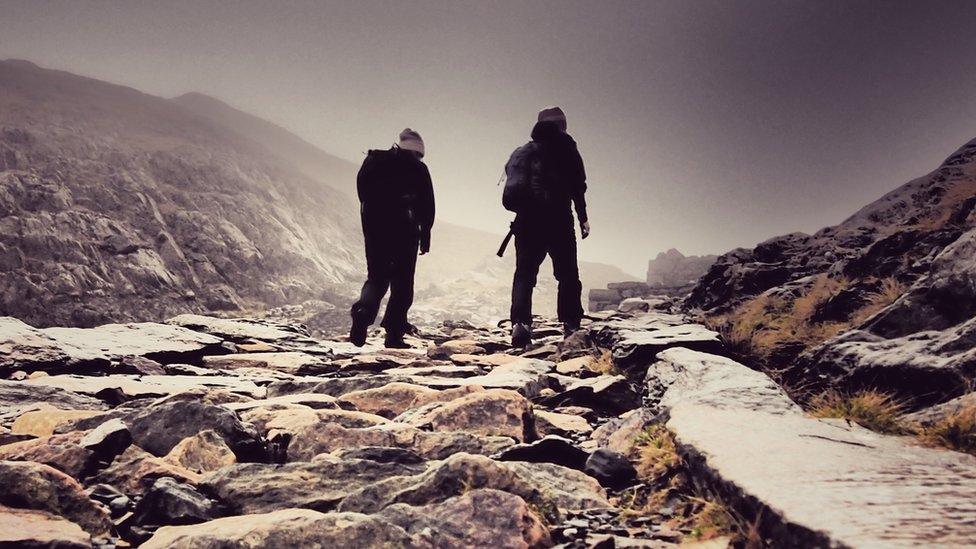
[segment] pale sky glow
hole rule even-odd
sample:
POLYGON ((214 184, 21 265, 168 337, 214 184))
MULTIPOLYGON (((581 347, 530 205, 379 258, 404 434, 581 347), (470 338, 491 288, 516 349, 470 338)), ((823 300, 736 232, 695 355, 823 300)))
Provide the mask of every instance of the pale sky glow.
POLYGON ((675 246, 686 253, 719 253, 797 229, 809 232, 837 222, 890 189, 928 171, 976 132, 976 2, 788 1, 679 0, 663 2, 474 2, 447 0, 440 2, 57 2, 0 0, 0 58, 17 58, 126 85, 166 97, 197 90, 285 126, 325 150, 358 163, 365 149, 388 146, 405 125, 423 133, 443 219, 501 233, 508 224, 496 184, 509 151, 526 140, 538 108, 551 104, 563 106, 587 163, 594 236, 581 247, 583 258, 613 263, 638 276, 656 253, 675 246))

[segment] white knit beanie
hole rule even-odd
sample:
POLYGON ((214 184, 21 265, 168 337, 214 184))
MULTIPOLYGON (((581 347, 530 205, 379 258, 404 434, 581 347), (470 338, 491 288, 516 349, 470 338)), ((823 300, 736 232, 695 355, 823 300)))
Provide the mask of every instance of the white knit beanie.
POLYGON ((398 147, 401 149, 413 151, 417 152, 422 157, 425 155, 425 147, 424 142, 419 133, 409 128, 405 128, 399 135, 398 147))
POLYGON ((550 106, 552 107, 547 107, 541 110, 538 115, 538 122, 556 122, 564 131, 567 127, 567 122, 566 115, 560 107, 556 106, 550 106))

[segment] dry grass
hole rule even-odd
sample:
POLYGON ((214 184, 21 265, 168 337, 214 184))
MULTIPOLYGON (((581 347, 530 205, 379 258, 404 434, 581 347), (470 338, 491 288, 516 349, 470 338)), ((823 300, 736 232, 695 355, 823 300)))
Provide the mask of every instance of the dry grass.
POLYGON ((637 457, 636 469, 640 478, 645 479, 657 479, 676 470, 681 464, 681 459, 677 452, 677 448, 673 433, 662 424, 655 423, 644 430, 637 438, 635 446, 637 457))
POLYGON ((918 429, 918 438, 925 445, 944 448, 976 455, 976 405, 958 411, 952 414, 928 427, 922 427, 918 429))
POLYGON ((690 528, 689 539, 696 541, 704 541, 724 537, 730 537, 737 534, 736 522, 728 508, 719 503, 698 498, 691 498, 697 509, 692 515, 685 520, 685 525, 690 528))
POLYGON ((615 375, 620 373, 614 364, 611 351, 607 350, 602 350, 599 355, 595 356, 587 365, 587 369, 599 374, 615 375))
POLYGON ((823 418, 840 418, 856 423, 861 426, 877 432, 891 434, 905 434, 911 431, 902 422, 901 418, 905 410, 904 404, 887 394, 878 391, 870 390, 852 394, 848 394, 837 391, 829 391, 815 397, 810 402, 810 407, 809 411, 813 416, 823 418))
POLYGON ((871 317, 886 307, 890 305, 902 295, 904 294, 907 289, 904 284, 890 277, 881 280, 881 289, 870 296, 868 303, 861 308, 852 315, 850 324, 853 326, 860 326, 871 317))
POLYGON ((792 300, 763 294, 746 301, 731 313, 706 318, 706 324, 721 333, 727 342, 740 352, 760 359, 764 365, 773 366, 765 363, 778 351, 789 346, 797 346, 802 350, 806 350, 859 325, 898 298, 906 289, 904 285, 892 278, 882 279, 880 290, 870 296, 868 302, 852 314, 850 320, 843 322, 814 322, 812 319, 819 308, 830 299, 852 284, 845 278, 835 279, 822 274, 816 277, 804 294, 792 300))

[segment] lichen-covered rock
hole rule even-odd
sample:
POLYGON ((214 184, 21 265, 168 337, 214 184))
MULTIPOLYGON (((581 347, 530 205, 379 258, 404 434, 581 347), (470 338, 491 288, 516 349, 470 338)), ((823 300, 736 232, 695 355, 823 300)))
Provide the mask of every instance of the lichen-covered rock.
POLYGON ((164 460, 180 467, 196 473, 204 473, 214 471, 228 465, 236 463, 236 457, 230 448, 217 432, 208 429, 186 438, 181 441, 165 456, 164 460))
POLYGON ((53 468, 39 463, 27 462, 0 461, 0 486, 4 486, 0 493, 0 504, 10 506, 45 511, 65 518, 79 525, 92 536, 101 536, 109 532, 112 525, 107 512, 87 496, 83 488, 76 480, 53 468))
POLYGON ((604 491, 594 479, 578 471, 546 463, 497 462, 487 457, 459 453, 431 466, 427 471, 416 475, 392 477, 365 487, 347 497, 340 506, 339 510, 372 513, 394 504, 424 505, 439 502, 477 488, 490 488, 511 493, 541 508, 567 510, 609 507, 604 491))
POLYGON ((169 526, 159 529, 142 547, 146 549, 215 549, 228 547, 247 548, 287 549, 299 547, 409 547, 417 545, 414 539, 402 529, 383 520, 355 513, 323 513, 307 509, 286 509, 274 512, 222 518, 192 526, 169 526))
POLYGON ((132 444, 113 461, 111 465, 99 472, 92 478, 90 482, 112 485, 130 496, 143 494, 147 490, 161 477, 170 477, 178 481, 195 485, 201 480, 200 475, 183 467, 162 458, 156 457, 132 444))
POLYGON ((95 456, 92 451, 79 445, 85 432, 73 432, 65 434, 58 434, 22 441, 0 446, 0 460, 27 461, 45 464, 76 478, 81 478, 90 472, 94 464, 95 456))
POLYGON ((61 549, 86 549, 92 547, 91 536, 74 523, 47 512, 38 510, 20 509, 0 506, 0 547, 8 547, 22 549, 56 548, 61 549))
POLYGON ((132 434, 133 440, 138 446, 157 456, 164 456, 185 438, 193 436, 202 431, 212 430, 220 435, 241 461, 252 461, 264 459, 264 446, 252 426, 243 424, 234 413, 221 406, 208 404, 197 401, 169 401, 154 404, 129 416, 124 419, 132 434))
POLYGON ((457 549, 468 548, 494 549, 499 547, 510 548, 534 548, 549 547, 552 543, 549 533, 539 516, 532 510, 522 498, 506 492, 489 489, 477 489, 457 497, 453 497, 439 503, 422 506, 396 504, 386 507, 377 516, 401 527, 432 547, 457 549))
POLYGON ((322 456, 311 462, 290 463, 282 465, 258 464, 235 464, 206 475, 202 482, 203 488, 221 501, 223 505, 235 513, 261 513, 275 510, 300 507, 325 511, 331 510, 349 494, 363 487, 383 479, 403 475, 412 475, 424 471, 426 467, 422 464, 383 463, 370 460, 344 459, 331 456, 322 456))
POLYGON ((472 393, 449 401, 432 404, 407 418, 399 419, 420 428, 428 427, 438 431, 460 431, 484 435, 509 436, 519 441, 531 441, 536 437, 531 403, 516 392, 502 389, 491 389, 472 393))

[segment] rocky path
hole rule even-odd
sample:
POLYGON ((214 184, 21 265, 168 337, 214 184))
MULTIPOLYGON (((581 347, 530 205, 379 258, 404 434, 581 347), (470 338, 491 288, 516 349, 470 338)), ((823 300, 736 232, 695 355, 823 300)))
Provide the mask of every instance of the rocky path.
POLYGON ((541 323, 536 344, 528 350, 511 350, 504 329, 452 324, 423 330, 408 350, 390 351, 373 343, 359 350, 343 342, 315 340, 298 325, 186 315, 162 324, 109 325, 91 329, 35 329, 8 317, 0 325, 0 545, 32 547, 142 546, 147 547, 668 547, 703 537, 677 503, 689 494, 722 502, 742 529, 752 522, 765 542, 780 546, 833 546, 962 545, 976 542, 976 459, 962 454, 918 448, 907 441, 805 416, 768 377, 727 359, 717 334, 678 315, 659 312, 605 313, 565 342, 555 324, 541 323), (661 422, 671 431, 685 488, 662 488, 646 466, 648 433, 661 422))

